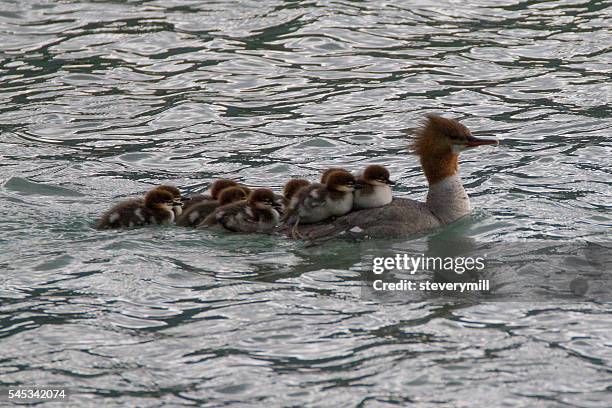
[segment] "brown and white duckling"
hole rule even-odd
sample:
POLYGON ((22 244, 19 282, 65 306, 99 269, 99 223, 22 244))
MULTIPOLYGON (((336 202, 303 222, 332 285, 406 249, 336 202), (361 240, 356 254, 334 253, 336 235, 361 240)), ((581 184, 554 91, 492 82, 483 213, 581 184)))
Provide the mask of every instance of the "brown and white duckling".
POLYGON ((301 188, 309 186, 311 182, 305 179, 291 179, 286 182, 283 191, 283 195, 288 203, 292 199, 301 188))
POLYGON ((205 193, 193 196, 190 197, 190 201, 184 205, 183 211, 185 211, 191 207, 195 205, 199 204, 205 201, 214 201, 218 200, 220 193, 226 188, 238 186, 244 189, 247 196, 250 192, 250 189, 243 185, 241 185, 235 181, 227 179, 220 179, 215 181, 205 193))
POLYGON ((176 223, 178 226, 191 227, 195 227, 199 224, 209 215, 215 211, 218 207, 240 201, 246 199, 248 195, 245 191, 245 189, 239 186, 224 188, 218 196, 218 200, 203 200, 199 203, 190 207, 177 219, 176 223))
POLYGON ((156 187, 148 192, 143 199, 133 199, 122 202, 116 205, 102 215, 96 226, 97 229, 127 228, 151 224, 171 224, 175 218, 175 214, 173 210, 175 202, 175 198, 173 194, 166 190, 156 187))
POLYGON ((190 199, 186 197, 182 197, 180 190, 176 187, 171 185, 162 185, 157 188, 160 190, 164 190, 169 192, 173 195, 174 199, 173 211, 175 214, 175 219, 181 215, 183 211, 184 202, 190 199))
POLYGON ((250 194, 248 199, 219 207, 200 224, 199 223, 198 228, 204 228, 214 226, 218 226, 222 227, 226 230, 234 232, 272 232, 278 224, 280 219, 278 211, 274 208, 275 200, 275 195, 272 190, 261 188, 255 190, 250 194))
POLYGON ((303 179, 289 179, 286 183, 283 189, 283 214, 290 207, 291 200, 295 198, 299 190, 310 185, 310 181, 303 179))
POLYGON ((357 209, 380 207, 389 204, 392 200, 392 192, 390 186, 396 184, 390 178, 389 171, 384 167, 380 165, 371 165, 366 167, 362 175, 358 178, 358 182, 362 188, 355 191, 353 207, 357 209))
MULTIPOLYGON (((190 199, 186 197, 182 197, 180 190, 176 187, 171 185, 162 185, 155 188, 166 191, 168 191, 173 195, 174 199, 173 211, 175 214, 175 219, 182 214, 183 210, 184 201, 188 201, 190 199)), ((134 199, 134 200, 144 206, 144 198, 138 198, 134 199)))
POLYGON ((314 183, 300 189, 293 197, 289 206, 285 220, 288 224, 293 222, 305 224, 318 222, 334 216, 340 216, 350 212, 353 206, 353 192, 357 186, 356 179, 352 174, 345 170, 336 170, 327 175, 325 184, 314 183))

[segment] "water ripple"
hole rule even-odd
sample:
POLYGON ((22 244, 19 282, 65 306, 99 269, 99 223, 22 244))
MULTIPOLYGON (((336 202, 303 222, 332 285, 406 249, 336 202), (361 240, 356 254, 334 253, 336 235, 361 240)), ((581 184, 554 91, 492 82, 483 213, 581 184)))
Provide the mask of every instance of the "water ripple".
MULTIPOLYGON (((322 169, 340 163, 355 171, 371 163, 385 163, 398 183, 397 194, 419 199, 426 194, 426 183, 415 158, 407 153, 407 140, 426 112, 437 112, 462 119, 476 134, 501 136, 501 148, 462 154, 462 174, 476 212, 442 235, 466 235, 478 242, 505 241, 516 272, 535 278, 556 275, 553 261, 538 270, 528 264, 537 254, 516 253, 517 242, 605 240, 610 233, 610 121, 612 57, 609 2, 583 0, 442 2, 426 0, 411 3, 334 1, 214 1, 48 2, 4 2, 0 15, 0 129, 1 185, 0 370, 3 385, 55 384, 71 388, 71 405, 155 406, 257 404, 285 406, 472 405, 475 398, 483 405, 607 407, 611 364, 608 302, 484 303, 462 299, 417 298, 388 303, 364 299, 359 288, 364 246, 342 242, 311 248, 281 238, 232 236, 171 228, 150 228, 116 233, 93 231, 92 222, 112 202, 141 194, 153 184, 173 182, 189 192, 202 191, 214 178, 231 177, 250 185, 280 188, 289 175, 315 179, 322 169)), ((390 243, 387 249, 425 251, 430 241, 421 238, 390 243)))

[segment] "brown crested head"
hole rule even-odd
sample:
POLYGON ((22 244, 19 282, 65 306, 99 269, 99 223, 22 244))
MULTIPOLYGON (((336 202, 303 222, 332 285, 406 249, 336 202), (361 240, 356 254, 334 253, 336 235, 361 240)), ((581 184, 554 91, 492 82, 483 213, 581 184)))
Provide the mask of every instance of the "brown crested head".
POLYGON ((390 174, 388 170, 384 166, 378 165, 368 165, 364 171, 362 177, 366 182, 373 182, 383 184, 394 184, 390 179, 390 174))
POLYGON ((174 198, 178 198, 179 199, 181 198, 181 194, 180 190, 176 187, 171 185, 162 185, 156 188, 159 190, 163 190, 169 192, 173 195, 174 198))
POLYGON ((471 134, 470 130, 458 121, 454 119, 449 119, 433 114, 428 114, 422 127, 417 131, 415 140, 411 146, 417 155, 421 157, 447 153, 452 155, 453 151, 453 145, 460 144, 468 138, 471 134))
POLYGON ((224 205, 246 199, 248 195, 244 190, 244 189, 239 186, 235 186, 233 187, 229 187, 224 189, 219 195, 218 200, 220 205, 224 205))
POLYGON ((333 168, 329 168, 324 171, 321 176, 320 181, 322 184, 326 184, 327 183, 327 179, 331 173, 335 172, 336 171, 346 171, 345 169, 337 167, 331 167, 333 168))
POLYGON ((499 144, 496 139, 475 138, 468 128, 455 119, 449 119, 433 114, 428 114, 422 127, 417 131, 416 136, 411 146, 414 151, 420 158, 423 170, 430 184, 438 182, 456 173, 458 169, 458 153, 465 149, 484 145, 499 144))
POLYGON ((252 191, 248 199, 248 204, 254 206, 273 206, 275 203, 275 195, 273 191, 269 189, 265 188, 259 188, 252 191))
POLYGON ((154 208, 160 206, 160 205, 169 207, 171 208, 174 204, 174 198, 173 194, 163 189, 156 188, 149 191, 145 196, 145 206, 150 208, 154 208))
POLYGON ((219 179, 214 182, 211 187, 210 192, 211 197, 216 200, 221 192, 222 191, 227 188, 230 187, 238 186, 238 183, 232 180, 226 179, 219 179))
POLYGON ((426 156, 433 156, 445 154, 456 154, 465 149, 485 145, 494 145, 499 143, 497 139, 493 139, 477 138, 473 136, 468 128, 457 120, 445 118, 434 114, 428 114, 422 127, 418 130, 414 141, 412 147, 416 154, 421 157, 426 156))
POLYGON ((355 189, 356 181, 355 177, 349 172, 345 170, 337 170, 332 172, 331 172, 327 178, 326 186, 331 190, 339 191, 343 192, 352 191, 355 189))
POLYGON ((310 181, 303 179, 291 179, 285 184, 283 192, 284 197, 289 200, 301 189, 310 185, 310 181))

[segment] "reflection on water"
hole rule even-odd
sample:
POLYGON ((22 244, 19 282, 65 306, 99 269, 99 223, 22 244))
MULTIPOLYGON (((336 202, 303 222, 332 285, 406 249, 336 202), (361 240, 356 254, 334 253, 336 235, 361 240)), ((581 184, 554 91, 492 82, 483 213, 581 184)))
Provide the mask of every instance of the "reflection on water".
POLYGON ((526 406, 553 405, 607 407, 606 394, 611 363, 609 295, 575 302, 552 286, 556 262, 542 269, 531 266, 536 241, 575 267, 585 253, 564 255, 562 248, 586 248, 607 238, 611 226, 609 146, 611 43, 609 3, 598 1, 422 1, 400 4, 380 2, 324 1, 193 2, 187 1, 4 1, 0 10, 0 197, 0 268, 0 385, 58 385, 71 387, 73 405, 217 405, 237 403, 324 406, 365 406, 446 403, 526 406), (169 182, 197 192, 217 177, 232 177, 251 185, 281 186, 288 176, 315 178, 320 170, 335 163, 356 171, 370 163, 385 163, 398 183, 395 194, 422 199, 427 187, 415 158, 408 154, 406 137, 428 111, 458 117, 478 135, 494 134, 503 139, 502 147, 464 153, 461 174, 476 210, 470 217, 432 236, 364 243, 330 241, 314 248, 277 237, 232 236, 174 228, 149 228, 120 232, 97 232, 90 227, 97 215, 113 201, 145 192, 152 183, 169 182), (490 243, 504 257, 502 281, 517 282, 516 276, 530 276, 532 287, 552 295, 547 302, 500 303, 432 296, 389 302, 361 297, 361 275, 368 251, 417 253, 460 236, 461 242, 490 243))

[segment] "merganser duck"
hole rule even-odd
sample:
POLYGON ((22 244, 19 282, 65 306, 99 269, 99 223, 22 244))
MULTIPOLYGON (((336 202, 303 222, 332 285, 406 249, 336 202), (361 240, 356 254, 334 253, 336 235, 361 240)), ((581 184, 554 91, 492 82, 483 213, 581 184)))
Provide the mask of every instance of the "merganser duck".
POLYGON ((175 214, 173 210, 175 203, 175 196, 167 190, 156 187, 148 192, 143 199, 132 199, 119 203, 103 214, 96 226, 97 229, 126 228, 151 224, 171 224, 175 218, 175 214))
POLYGON ((235 181, 227 179, 219 179, 214 182, 210 187, 207 192, 190 197, 190 201, 184 205, 183 211, 185 211, 191 207, 195 205, 199 204, 205 201, 214 201, 218 200, 220 193, 226 188, 238 186, 244 189, 246 194, 250 194, 250 189, 243 185, 241 185, 235 181))
POLYGON ((305 224, 314 223, 322 221, 333 216, 341 216, 351 211, 353 204, 353 192, 356 186, 356 179, 352 174, 345 170, 334 170, 326 178, 326 184, 314 183, 300 189, 293 197, 289 206, 285 219, 285 223, 305 224))
POLYGON ((207 217, 203 222, 198 225, 198 228, 204 228, 214 226, 218 226, 222 227, 226 230, 234 232, 272 232, 278 224, 280 219, 278 211, 274 208, 275 200, 275 195, 272 190, 264 188, 259 188, 252 192, 247 200, 243 200, 217 208, 214 212, 207 217))
POLYGON ((466 126, 457 121, 431 114, 426 117, 424 125, 418 130, 412 146, 418 156, 429 185, 429 190, 425 203, 403 198, 394 198, 390 204, 382 207, 354 211, 327 224, 311 225, 300 225, 297 234, 293 231, 293 235, 302 236, 313 240, 325 237, 341 236, 346 237, 394 237, 429 231, 452 222, 466 215, 471 211, 469 199, 463 187, 458 171, 458 155, 461 151, 479 146, 500 144, 497 139, 475 138, 466 126))
POLYGON ((362 175, 357 178, 357 182, 363 187, 354 191, 354 198, 353 209, 359 209, 379 207, 389 204, 392 200, 392 194, 390 186, 396 184, 390 178, 389 171, 384 167, 380 165, 371 165, 366 167, 362 175))
POLYGON ((218 196, 218 200, 201 200, 198 204, 190 206, 181 216, 177 218, 176 224, 179 226, 190 227, 195 227, 199 224, 209 215, 215 211, 218 207, 236 202, 248 198, 244 188, 237 186, 224 188, 218 196))

